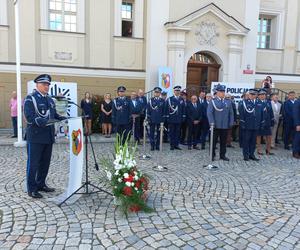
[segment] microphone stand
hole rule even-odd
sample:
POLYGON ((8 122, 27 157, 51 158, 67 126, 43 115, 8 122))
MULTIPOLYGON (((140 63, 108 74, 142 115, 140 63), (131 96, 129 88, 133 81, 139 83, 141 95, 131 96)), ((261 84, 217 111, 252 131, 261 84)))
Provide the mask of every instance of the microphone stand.
MULTIPOLYGON (((89 179, 88 164, 88 143, 89 141, 92 149, 93 158, 95 164, 95 168, 98 172, 99 168, 98 164, 96 160, 96 159, 93 145, 90 134, 84 133, 85 139, 85 174, 86 172, 85 178, 85 182, 75 191, 65 199, 58 205, 59 207, 72 197, 73 195, 84 194, 88 195, 100 192, 103 192, 107 194, 112 196, 113 195, 109 192, 91 183, 89 179), (96 189, 96 191, 89 191, 89 186, 90 186, 96 189), (85 192, 79 192, 79 191, 84 188, 85 188, 85 192)), ((80 106, 75 103, 71 101, 67 102, 76 106, 80 109, 81 109, 84 115, 84 122, 86 122, 87 118, 87 117, 84 111, 80 106)))

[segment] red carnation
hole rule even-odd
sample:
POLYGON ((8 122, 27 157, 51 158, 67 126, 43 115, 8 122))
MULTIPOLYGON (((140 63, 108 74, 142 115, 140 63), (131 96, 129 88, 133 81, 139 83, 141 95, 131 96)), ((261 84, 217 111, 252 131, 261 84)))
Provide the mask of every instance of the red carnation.
POLYGON ((124 182, 133 182, 134 178, 132 175, 131 176, 130 174, 128 178, 124 178, 124 182))
POLYGON ((130 206, 129 210, 132 212, 137 212, 141 210, 139 209, 141 209, 139 205, 133 205, 131 206, 130 206))
POLYGON ((127 186, 126 185, 123 189, 123 193, 127 196, 131 196, 132 194, 132 188, 127 186))
POLYGON ((139 180, 135 183, 135 187, 139 189, 140 188, 142 183, 141 180, 139 180))

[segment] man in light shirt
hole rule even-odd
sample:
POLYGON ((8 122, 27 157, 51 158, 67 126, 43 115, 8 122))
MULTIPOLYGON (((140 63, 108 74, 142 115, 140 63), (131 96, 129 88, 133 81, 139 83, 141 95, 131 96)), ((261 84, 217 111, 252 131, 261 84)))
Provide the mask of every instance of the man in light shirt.
POLYGON ((275 143, 276 135, 278 128, 279 122, 281 115, 281 108, 282 104, 278 101, 278 95, 276 94, 272 94, 271 97, 271 103, 274 116, 274 126, 272 128, 272 136, 271 147, 274 148, 275 148, 275 143))

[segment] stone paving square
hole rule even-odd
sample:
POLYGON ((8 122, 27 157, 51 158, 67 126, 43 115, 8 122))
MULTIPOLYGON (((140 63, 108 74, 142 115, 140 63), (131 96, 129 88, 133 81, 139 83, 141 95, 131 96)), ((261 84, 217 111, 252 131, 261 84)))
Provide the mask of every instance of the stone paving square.
MULTIPOLYGON (((38 200, 31 199, 24 191, 25 182, 26 148, 15 148, 8 143, 0 147, 0 250, 11 249, 15 250, 24 249, 181 249, 300 249, 300 161, 292 158, 290 152, 279 149, 274 156, 262 156, 259 163, 243 161, 241 151, 237 146, 227 151, 230 162, 216 161, 217 170, 204 169, 202 164, 207 164, 208 150, 194 150, 170 151, 167 143, 162 153, 154 152, 150 161, 138 161, 138 167, 151 177, 148 204, 156 210, 148 215, 143 212, 130 214, 127 219, 115 206, 112 198, 104 193, 82 196, 73 204, 60 207, 48 199, 63 193, 68 177, 68 145, 64 143, 55 144, 47 184, 56 188, 56 193, 46 194, 44 199, 38 200), (170 169, 166 172, 155 172, 152 168, 159 161, 170 169)), ((101 181, 105 174, 101 171, 97 172, 90 160, 90 175, 93 183, 106 189, 109 187, 101 181)), ((102 155, 112 154, 113 143, 98 143, 94 144, 98 161, 102 155)))

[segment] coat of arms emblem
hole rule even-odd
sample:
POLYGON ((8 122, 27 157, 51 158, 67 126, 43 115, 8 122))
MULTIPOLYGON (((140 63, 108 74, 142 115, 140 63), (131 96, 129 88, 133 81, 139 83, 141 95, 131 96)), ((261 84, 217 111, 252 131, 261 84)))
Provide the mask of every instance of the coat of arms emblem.
POLYGON ((72 151, 74 155, 78 156, 80 153, 82 149, 82 133, 80 129, 76 130, 73 130, 72 133, 72 151))
POLYGON ((200 45, 206 45, 213 46, 215 45, 217 41, 217 36, 218 38, 219 34, 217 31, 217 27, 215 23, 208 21, 203 21, 199 23, 198 22, 196 29, 195 34, 198 41, 200 45))

